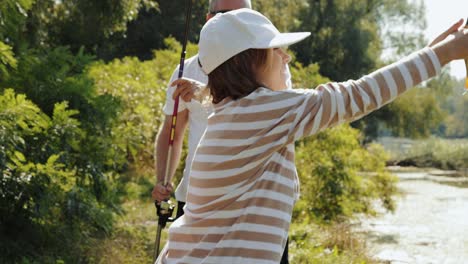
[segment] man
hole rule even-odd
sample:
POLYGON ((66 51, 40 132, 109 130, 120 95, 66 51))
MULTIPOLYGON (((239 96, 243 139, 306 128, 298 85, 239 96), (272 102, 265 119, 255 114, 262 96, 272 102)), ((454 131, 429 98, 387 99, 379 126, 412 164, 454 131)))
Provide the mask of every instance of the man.
MULTIPOLYGON (((174 137, 173 149, 173 153, 172 157, 167 157, 168 149, 168 140, 171 128, 172 116, 174 104, 173 94, 176 90, 176 86, 170 86, 167 91, 165 104, 163 110, 166 116, 162 127, 156 138, 155 150, 156 162, 157 184, 154 188, 152 193, 153 199, 160 201, 169 198, 173 190, 170 180, 174 174, 180 160, 184 135, 187 127, 190 124, 188 155, 182 179, 175 192, 175 196, 178 202, 177 217, 183 214, 182 208, 186 200, 188 178, 192 161, 196 147, 206 127, 207 122, 207 118, 213 111, 211 104, 206 102, 202 103, 195 100, 190 100, 192 96, 181 96, 183 100, 179 101, 177 124, 174 137), (168 186, 163 186, 166 169, 167 159, 170 159, 169 181, 168 186)), ((207 21, 213 17, 217 13, 243 8, 251 8, 250 0, 210 0, 209 7, 209 11, 206 16, 207 21)), ((184 66, 184 77, 206 84, 208 80, 206 76, 198 65, 198 57, 197 55, 186 60, 184 66)), ((179 67, 177 67, 174 72, 169 83, 170 84, 177 79, 178 75, 179 67)))

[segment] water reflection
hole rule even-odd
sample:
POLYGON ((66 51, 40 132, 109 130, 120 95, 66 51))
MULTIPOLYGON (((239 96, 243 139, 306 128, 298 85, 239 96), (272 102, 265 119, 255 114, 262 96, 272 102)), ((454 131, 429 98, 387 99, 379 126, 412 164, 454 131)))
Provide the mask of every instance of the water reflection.
POLYGON ((372 219, 363 219, 362 227, 368 237, 369 245, 374 256, 390 263, 468 263, 468 185, 465 179, 461 178, 456 179, 448 177, 432 176, 422 172, 414 173, 397 173, 400 179, 399 187, 404 194, 398 199, 397 208, 393 214, 389 213, 384 214, 380 217, 372 219))

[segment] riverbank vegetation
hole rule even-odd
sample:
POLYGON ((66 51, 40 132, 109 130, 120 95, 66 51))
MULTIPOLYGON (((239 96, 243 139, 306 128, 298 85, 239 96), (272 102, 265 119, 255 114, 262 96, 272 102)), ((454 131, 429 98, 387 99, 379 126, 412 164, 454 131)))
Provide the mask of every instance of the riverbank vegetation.
MULTIPOLYGON (((0 9, 0 172, 0 263, 149 263, 152 257, 156 226, 155 208, 149 196, 154 180, 154 137, 161 122, 167 82, 180 57, 183 22, 182 0, 172 1, 133 0, 99 4, 87 1, 66 1, 4 0, 0 9)), ((425 137, 431 134, 441 137, 465 137, 467 133, 461 109, 466 106, 467 100, 448 95, 433 103, 444 87, 458 87, 448 75, 427 83, 423 93, 410 92, 407 99, 402 99, 358 123, 337 127, 297 143, 296 158, 301 184, 301 198, 295 206, 290 234, 290 253, 292 263, 373 263, 365 248, 365 242, 349 230, 349 221, 357 215, 375 215, 373 205, 376 200, 389 211, 395 207, 396 180, 386 169, 387 154, 378 144, 369 144, 376 136, 387 135, 415 137, 425 137), (405 126, 406 122, 419 125, 405 126), (428 122, 415 122, 421 118, 428 122)), ((264 12, 283 30, 312 31, 312 38, 290 51, 297 58, 291 67, 295 87, 313 87, 322 82, 355 78, 382 65, 380 58, 384 41, 389 41, 404 50, 405 46, 398 42, 400 32, 384 32, 381 26, 385 19, 415 23, 421 19, 421 7, 403 0, 375 1, 299 1, 292 3, 282 1, 260 0, 254 1, 254 8, 264 12), (385 35, 394 37, 389 39, 381 39, 385 35), (289 21, 283 17, 297 17, 289 21)), ((195 43, 204 18, 208 1, 195 1, 193 26, 189 39, 195 43)), ((449 167, 450 148, 440 147, 441 155, 433 157, 449 167)), ((462 158, 452 166, 464 166, 466 160, 463 155, 453 154, 462 158)), ((188 44, 188 56, 196 54, 196 45, 188 44)), ((181 176, 182 163, 177 172, 175 185, 181 176)), ((416 38, 408 41, 417 46, 421 44, 416 38)))
POLYGON ((429 167, 445 170, 453 170, 458 171, 463 175, 468 168, 468 140, 464 139, 452 139, 432 137, 425 139, 383 138, 379 139, 379 142, 386 147, 389 157, 387 164, 391 165, 410 166, 425 168, 426 167, 431 168, 429 167))

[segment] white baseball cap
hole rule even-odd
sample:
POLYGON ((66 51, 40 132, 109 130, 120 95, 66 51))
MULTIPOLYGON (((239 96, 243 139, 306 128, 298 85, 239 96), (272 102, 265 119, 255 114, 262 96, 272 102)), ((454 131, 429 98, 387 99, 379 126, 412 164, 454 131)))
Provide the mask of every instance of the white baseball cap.
POLYGON ((199 43, 199 62, 204 72, 208 74, 230 58, 248 49, 265 49, 286 46, 299 42, 309 36, 311 32, 280 33, 276 27, 271 22, 271 21, 260 13, 250 9, 245 8, 223 13, 219 13, 208 21, 203 27, 201 31, 199 43))

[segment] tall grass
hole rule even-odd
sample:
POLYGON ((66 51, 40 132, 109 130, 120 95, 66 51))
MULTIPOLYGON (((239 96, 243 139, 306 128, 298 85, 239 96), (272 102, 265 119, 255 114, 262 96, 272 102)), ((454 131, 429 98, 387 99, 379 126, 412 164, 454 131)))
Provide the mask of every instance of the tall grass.
POLYGON ((336 223, 325 226, 320 226, 313 223, 295 223, 291 226, 290 235, 290 243, 289 247, 290 257, 290 263, 311 264, 347 264, 360 263, 372 264, 378 262, 370 257, 367 250, 365 240, 352 230, 350 223, 336 223))
POLYGON ((432 167, 447 170, 454 170, 465 171, 468 167, 468 139, 445 139, 432 137, 428 139, 414 140, 395 138, 382 138, 379 141, 390 154, 390 164, 409 165, 420 167, 432 167))

